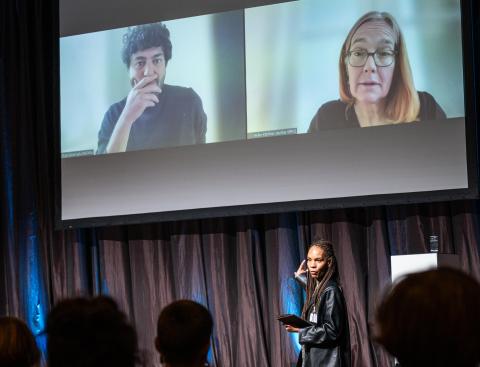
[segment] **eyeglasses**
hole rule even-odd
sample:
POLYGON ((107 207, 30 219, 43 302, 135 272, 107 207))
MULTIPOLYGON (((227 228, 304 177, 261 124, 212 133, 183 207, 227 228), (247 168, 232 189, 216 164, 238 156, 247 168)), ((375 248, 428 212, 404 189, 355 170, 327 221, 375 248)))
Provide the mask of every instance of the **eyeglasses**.
POLYGON ((395 59, 396 51, 388 49, 377 50, 374 52, 369 52, 364 49, 356 49, 347 52, 348 62, 352 67, 362 67, 366 64, 368 57, 372 56, 376 66, 379 67, 385 67, 389 66, 393 63, 395 59))

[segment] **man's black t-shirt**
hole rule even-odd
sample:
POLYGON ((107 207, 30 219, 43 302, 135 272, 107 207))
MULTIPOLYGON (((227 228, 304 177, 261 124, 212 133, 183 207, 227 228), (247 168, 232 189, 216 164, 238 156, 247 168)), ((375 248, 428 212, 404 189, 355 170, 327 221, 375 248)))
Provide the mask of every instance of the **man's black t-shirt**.
MULTIPOLYGON (((127 151, 196 144, 205 143, 207 117, 203 109, 201 99, 193 89, 178 86, 164 85, 161 92, 158 96, 159 101, 155 106, 147 108, 144 112, 132 125, 127 145, 127 151)), ((97 154, 104 154, 117 121, 125 106, 126 98, 110 106, 105 115, 98 136, 98 143, 97 154)))

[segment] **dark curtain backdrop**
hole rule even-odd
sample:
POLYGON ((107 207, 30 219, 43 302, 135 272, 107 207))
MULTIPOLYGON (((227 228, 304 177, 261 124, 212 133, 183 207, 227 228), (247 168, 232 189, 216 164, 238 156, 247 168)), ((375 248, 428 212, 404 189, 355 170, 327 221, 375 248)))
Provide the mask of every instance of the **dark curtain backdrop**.
MULTIPOLYGON (((65 231, 55 231, 53 227, 54 181, 58 174, 55 143, 58 139, 58 81, 52 72, 58 70, 57 30, 58 20, 57 2, 49 0, 5 0, 0 3, 0 70, 0 314, 16 315, 24 318, 36 334, 43 329, 46 315, 57 300, 74 295, 108 294, 115 298, 136 326, 146 365, 159 365, 153 350, 156 319, 161 308, 171 301, 180 298, 194 299, 208 306, 214 317, 215 325, 210 359, 214 366, 292 366, 299 350, 295 335, 286 333, 275 319, 279 313, 300 312, 303 294, 291 277, 305 255, 306 245, 317 236, 334 241, 347 305, 354 367, 387 366, 390 358, 370 340, 375 308, 390 278, 389 255, 428 252, 426 240, 432 233, 440 236, 440 252, 459 254, 462 268, 480 279, 479 255, 478 201, 469 201, 275 214, 65 231)), ((39 338, 42 348, 45 341, 39 338)), ((478 39, 478 23, 475 28, 478 39)))

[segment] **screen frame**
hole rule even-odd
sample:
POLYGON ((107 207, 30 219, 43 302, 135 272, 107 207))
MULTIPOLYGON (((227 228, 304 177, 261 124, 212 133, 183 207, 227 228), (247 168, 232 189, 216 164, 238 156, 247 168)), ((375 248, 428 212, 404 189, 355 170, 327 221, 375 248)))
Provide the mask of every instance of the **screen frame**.
MULTIPOLYGON (((474 16, 479 13, 477 4, 472 0, 461 0, 461 13, 465 110, 466 156, 468 188, 408 193, 401 193, 322 199, 241 205, 149 213, 101 217, 95 217, 67 220, 61 220, 61 179, 60 128, 60 106, 59 89, 60 75, 59 38, 55 52, 57 56, 54 73, 54 86, 57 98, 57 114, 55 124, 56 129, 54 138, 55 170, 54 186, 55 228, 64 229, 158 222, 250 215, 290 212, 376 206, 425 203, 445 201, 477 199, 479 194, 478 185, 478 145, 479 131, 477 127, 478 121, 478 104, 477 104, 479 77, 474 68, 480 67, 478 50, 475 45, 479 42, 479 23, 474 16)), ((166 13, 169 19, 210 13, 229 10, 245 9, 249 7, 284 2, 286 1, 258 1, 251 1, 247 7, 244 1, 237 1, 226 6, 221 4, 206 6, 201 13, 197 11, 193 14, 191 9, 180 14, 180 9, 171 8, 171 12, 166 13)))

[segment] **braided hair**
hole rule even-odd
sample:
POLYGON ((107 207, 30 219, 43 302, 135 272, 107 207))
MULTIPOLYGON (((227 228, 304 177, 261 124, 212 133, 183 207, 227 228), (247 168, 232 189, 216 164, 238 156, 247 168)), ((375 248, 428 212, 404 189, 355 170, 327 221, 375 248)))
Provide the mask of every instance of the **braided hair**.
POLYGON ((323 255, 327 263, 327 269, 323 272, 323 276, 319 279, 312 278, 308 271, 307 274, 306 299, 302 312, 302 317, 306 318, 309 310, 313 305, 318 309, 320 298, 319 296, 323 291, 330 280, 335 280, 338 284, 338 270, 336 258, 334 252, 332 242, 321 239, 320 240, 316 240, 310 245, 308 250, 315 246, 323 250, 323 255))

